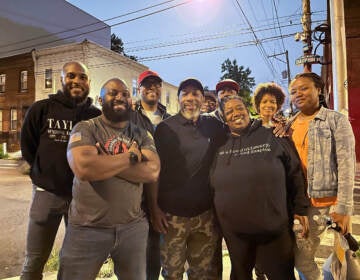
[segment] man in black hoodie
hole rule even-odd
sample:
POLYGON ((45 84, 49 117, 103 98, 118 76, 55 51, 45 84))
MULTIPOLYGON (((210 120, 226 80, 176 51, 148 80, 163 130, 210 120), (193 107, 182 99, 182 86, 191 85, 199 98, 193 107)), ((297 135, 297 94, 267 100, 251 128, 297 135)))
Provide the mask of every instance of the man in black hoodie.
POLYGON ((21 149, 23 157, 30 165, 30 175, 33 185, 33 196, 30 211, 25 260, 20 278, 33 280, 42 279, 42 271, 51 251, 58 228, 63 216, 67 225, 67 215, 72 193, 73 174, 67 162, 66 153, 70 133, 74 125, 80 121, 89 119, 100 115, 101 111, 92 105, 92 100, 88 97, 90 80, 87 67, 80 62, 68 62, 63 67, 61 74, 62 89, 48 98, 34 103, 26 114, 21 133, 21 149))

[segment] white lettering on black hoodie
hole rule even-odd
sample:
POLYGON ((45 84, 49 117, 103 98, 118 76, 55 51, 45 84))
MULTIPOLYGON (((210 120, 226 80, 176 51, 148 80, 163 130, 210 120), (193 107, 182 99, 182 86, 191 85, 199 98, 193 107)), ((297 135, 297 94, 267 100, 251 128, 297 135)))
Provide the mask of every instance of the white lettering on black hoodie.
POLYGON ((50 95, 48 99, 40 100, 34 103, 29 109, 25 117, 21 132, 21 149, 23 158, 31 165, 30 174, 33 184, 55 194, 70 197, 72 188, 73 178, 73 174, 68 164, 66 154, 69 137, 71 131, 75 124, 82 120, 86 120, 100 115, 101 111, 91 104, 92 100, 88 97, 83 104, 77 104, 70 98, 64 95, 62 91, 58 91, 56 94, 50 95))
POLYGON ((306 215, 309 201, 305 193, 305 179, 301 167, 298 155, 291 141, 287 138, 276 138, 271 129, 263 127, 258 120, 251 122, 238 138, 230 134, 224 146, 220 147, 212 169, 211 184, 214 189, 214 201, 218 217, 221 225, 240 235, 276 235, 287 229, 292 220, 289 216, 293 214, 306 215))

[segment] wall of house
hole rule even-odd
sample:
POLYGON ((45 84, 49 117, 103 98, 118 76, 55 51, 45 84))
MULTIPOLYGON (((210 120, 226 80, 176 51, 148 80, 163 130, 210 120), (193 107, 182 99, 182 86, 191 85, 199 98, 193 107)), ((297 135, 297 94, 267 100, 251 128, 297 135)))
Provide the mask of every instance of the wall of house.
POLYGON ((20 132, 24 116, 27 110, 34 101, 35 95, 35 89, 34 68, 31 53, 26 53, 24 54, 0 59, 0 74, 6 74, 5 91, 0 94, 0 106, 2 121, 2 128, 0 132, 0 143, 7 143, 7 148, 9 152, 15 151, 19 149, 20 132), (27 90, 21 90, 20 81, 20 75, 21 71, 27 71, 27 90), (15 120, 12 127, 11 125, 11 109, 15 110, 16 122, 15 120))
MULTIPOLYGON (((62 67, 66 62, 73 61, 80 61, 89 67, 91 84, 90 96, 94 99, 96 105, 99 105, 97 101, 101 87, 107 80, 114 77, 118 77, 124 80, 127 84, 132 94, 134 100, 138 100, 137 85, 137 78, 140 73, 148 69, 148 67, 96 44, 87 40, 81 43, 71 44, 40 50, 35 50, 33 53, 35 61, 36 93, 36 100, 44 99, 51 93, 55 92, 61 88, 60 72, 62 67), (52 69, 53 75, 52 84, 52 88, 45 88, 45 73, 46 69, 52 69)), ((161 102, 168 107, 169 113, 174 114, 178 112, 177 95, 177 87, 164 81, 163 86, 163 93, 161 98, 161 102)))
POLYGON ((40 49, 75 42, 80 42, 87 39, 105 47, 110 49, 110 43, 111 29, 108 25, 64 0, 33 0, 29 1, 19 0, 1 0, 0 19, 0 34, 1 42, 0 57, 12 56, 20 53, 29 52, 35 48, 40 49))
POLYGON ((360 2, 358 1, 345 0, 344 4, 345 24, 346 34, 347 60, 348 82, 348 92, 349 114, 349 118, 352 125, 356 140, 356 149, 357 161, 360 161, 360 75, 359 77, 360 69, 360 16, 359 18, 360 10, 360 2))
MULTIPOLYGON (((347 71, 348 77, 347 81, 348 93, 348 106, 349 120, 352 126, 356 142, 356 153, 357 161, 360 162, 360 83, 360 79, 359 75, 360 71, 360 19, 359 15, 360 11, 360 1, 345 0, 344 3, 345 27, 346 37, 347 65, 347 71)), ((333 88, 332 69, 331 44, 325 46, 324 51, 324 61, 331 63, 322 67, 322 75, 325 81, 326 90, 329 94, 328 101, 330 108, 334 108, 333 88)), ((328 22, 330 22, 329 13, 329 4, 328 7, 328 22)))

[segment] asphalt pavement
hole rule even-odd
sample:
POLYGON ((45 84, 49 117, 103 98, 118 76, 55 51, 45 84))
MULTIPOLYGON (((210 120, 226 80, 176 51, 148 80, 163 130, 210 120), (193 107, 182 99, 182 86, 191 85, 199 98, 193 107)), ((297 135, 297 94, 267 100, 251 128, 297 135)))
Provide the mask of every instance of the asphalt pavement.
MULTIPOLYGON (((12 277, 20 274, 21 268, 23 263, 24 257, 29 208, 32 194, 32 185, 28 175, 24 175, 19 171, 17 161, 11 160, 0 160, 0 223, 1 227, 0 234, 0 279, 3 279, 7 277, 12 277)), ((62 224, 56 242, 56 247, 60 247, 64 232, 64 228, 62 224)))

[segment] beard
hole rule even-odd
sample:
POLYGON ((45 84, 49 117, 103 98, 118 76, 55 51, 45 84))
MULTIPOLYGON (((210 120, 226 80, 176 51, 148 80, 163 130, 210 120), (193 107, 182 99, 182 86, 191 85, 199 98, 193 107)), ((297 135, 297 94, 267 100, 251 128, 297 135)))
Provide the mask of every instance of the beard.
POLYGON ((157 99, 152 99, 146 98, 148 97, 144 94, 142 97, 142 100, 144 103, 149 105, 152 106, 157 104, 159 99, 155 100, 157 99))
POLYGON ((102 109, 102 111, 105 117, 110 121, 114 123, 121 122, 129 120, 130 110, 130 105, 126 102, 118 102, 110 101, 112 102, 107 102, 103 104, 102 109), (126 109, 124 110, 114 110, 113 107, 116 104, 114 103, 124 105, 126 109))
POLYGON ((185 118, 190 120, 194 120, 198 118, 200 114, 200 109, 202 104, 196 101, 192 102, 180 103, 180 110, 182 114, 185 118), (186 107, 190 106, 193 108, 190 110, 186 107))
POLYGON ((148 105, 152 106, 157 104, 157 101, 155 100, 143 99, 144 103, 148 104, 148 105))
POLYGON ((78 95, 72 96, 70 91, 67 87, 63 88, 63 92, 65 96, 71 100, 73 100, 75 104, 79 104, 84 102, 86 99, 90 91, 86 90, 80 95, 78 95))

